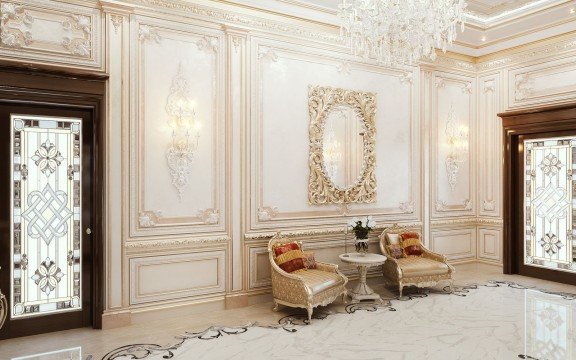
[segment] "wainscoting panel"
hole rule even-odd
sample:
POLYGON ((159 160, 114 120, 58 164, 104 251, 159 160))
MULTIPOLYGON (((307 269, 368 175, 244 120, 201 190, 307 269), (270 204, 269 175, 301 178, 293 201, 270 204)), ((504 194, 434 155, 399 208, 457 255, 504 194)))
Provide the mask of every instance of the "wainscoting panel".
POLYGON ((44 0, 33 1, 0 1, 0 11, 2 18, 0 25, 0 57, 22 60, 28 62, 43 62, 61 66, 85 67, 101 69, 103 41, 102 36, 102 15, 98 9, 44 0))
POLYGON ((225 251, 208 251, 195 253, 171 255, 154 256, 130 259, 130 282, 131 286, 130 297, 131 304, 138 304, 157 301, 170 300, 201 295, 220 293, 224 292, 226 283, 225 272, 225 251))
POLYGON ((175 22, 163 22, 147 18, 135 17, 132 23, 131 34, 133 43, 132 56, 136 59, 133 68, 132 98, 133 102, 131 124, 134 131, 131 141, 131 228, 131 236, 224 232, 226 219, 225 154, 226 145, 225 124, 225 97, 221 96, 225 88, 224 65, 224 34, 220 31, 212 31, 187 24, 179 24, 175 22), (183 139, 186 129, 177 130, 179 137, 173 139, 174 130, 170 127, 166 107, 169 96, 181 90, 183 81, 187 84, 184 91, 193 102, 196 118, 201 124, 197 149, 187 168, 183 170, 167 158, 168 150, 173 141, 178 147, 181 141, 194 143, 196 138, 183 139))
POLYGON ((495 261, 501 263, 502 261, 502 229, 488 228, 480 227, 478 230, 478 258, 482 259, 487 260, 495 261))
POLYGON ((570 100, 576 98, 576 65, 573 55, 568 57, 552 61, 549 60, 528 66, 524 65, 510 70, 508 76, 508 96, 509 108, 514 108, 534 106, 541 104, 551 104, 570 100))
POLYGON ((430 135, 431 147, 431 181, 432 195, 431 200, 432 218, 437 218, 459 216, 470 216, 476 214, 474 205, 475 197, 475 140, 476 108, 475 104, 476 84, 476 78, 444 72, 434 72, 432 76, 432 122, 430 135), (454 150, 448 145, 454 133, 462 134, 456 142, 460 144, 467 144, 468 152, 460 147, 454 150), (453 154, 459 157, 454 159, 453 154))
POLYGON ((453 261, 458 260, 474 259, 476 256, 476 228, 474 227, 445 230, 433 230, 431 237, 431 244, 430 246, 432 251, 445 255, 448 259, 453 261))

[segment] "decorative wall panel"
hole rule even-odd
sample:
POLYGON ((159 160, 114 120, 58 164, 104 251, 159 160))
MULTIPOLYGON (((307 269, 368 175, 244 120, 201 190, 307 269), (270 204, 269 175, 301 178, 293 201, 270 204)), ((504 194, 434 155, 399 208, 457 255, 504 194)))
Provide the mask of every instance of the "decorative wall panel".
POLYGON ((142 303, 183 298, 224 292, 226 288, 225 265, 225 251, 206 251, 197 253, 154 256, 130 259, 130 281, 131 287, 130 294, 131 304, 138 304, 142 303))
POLYGON ((567 271, 576 271, 576 236, 576 223, 573 218, 576 213, 573 208, 573 201, 576 190, 576 181, 573 177, 573 170, 576 164, 576 138, 558 138, 554 139, 524 140, 525 157, 524 162, 524 206, 525 236, 524 247, 525 257, 524 264, 527 265, 567 271))
POLYGON ((477 164, 478 194, 478 212, 480 216, 501 217, 502 211, 501 207, 502 189, 502 131, 501 120, 496 116, 500 109, 500 81, 499 74, 484 76, 479 79, 478 106, 478 134, 481 134, 483 140, 477 142, 478 155, 477 164))
POLYGON ((102 48, 101 29, 101 15, 99 10, 51 1, 40 0, 25 2, 18 2, 4 1, 0 2, 0 56, 23 59, 27 61, 38 61, 54 63, 61 65, 86 66, 100 68, 102 64, 101 57, 102 48))
POLYGON ((475 163, 475 130, 476 118, 475 95, 476 82, 474 78, 456 74, 435 72, 432 78, 432 127, 430 137, 432 153, 431 161, 432 213, 433 218, 456 216, 470 216, 475 214, 474 204, 475 198, 475 175, 474 171, 475 163))
POLYGON ((342 215, 373 214, 379 219, 417 219, 420 215, 420 142, 417 90, 419 74, 416 69, 402 70, 387 69, 356 62, 347 54, 306 45, 306 52, 301 45, 269 38, 265 39, 252 37, 251 45, 253 62, 251 69, 251 90, 250 155, 250 192, 251 200, 250 218, 252 230, 302 227, 320 224, 327 225, 344 225, 342 215), (376 158, 375 175, 378 186, 376 202, 370 204, 359 204, 309 205, 308 200, 309 122, 308 111, 308 85, 326 86, 375 93, 378 106, 376 114, 376 158))
POLYGON ((478 258, 481 259, 500 262, 502 261, 502 251, 501 253, 502 245, 502 229, 486 228, 478 228, 478 258))
MULTIPOLYGON (((143 18, 138 18, 132 25, 133 46, 132 51, 135 61, 132 89, 133 104, 131 122, 134 133, 131 142, 131 232, 133 236, 224 231, 226 219, 225 154, 225 131, 224 58, 223 34, 219 31, 209 32, 191 25, 153 21, 143 18), (187 110, 199 124, 198 137, 189 137, 188 141, 196 142, 194 153, 173 151, 182 147, 185 137, 176 137, 175 123, 168 113, 174 113, 167 105, 176 92, 186 89, 187 110)), ((189 129, 185 124, 180 124, 185 134, 189 129)))
POLYGON ((468 228, 458 228, 446 230, 432 230, 430 245, 432 251, 445 255, 450 260, 461 260, 472 259, 476 257, 476 227, 472 227, 468 228))
POLYGON ((11 162, 12 176, 11 202, 13 219, 11 237, 12 241, 11 256, 13 263, 11 269, 12 282, 11 289, 11 317, 16 318, 69 311, 80 310, 82 305, 81 258, 81 119, 12 115, 12 155, 11 162))
POLYGON ((552 61, 551 62, 548 58, 546 62, 515 68, 509 71, 508 80, 508 102, 509 108, 513 108, 533 106, 541 104, 552 104, 557 102, 561 102, 576 98, 576 64, 572 56, 569 57, 552 61))

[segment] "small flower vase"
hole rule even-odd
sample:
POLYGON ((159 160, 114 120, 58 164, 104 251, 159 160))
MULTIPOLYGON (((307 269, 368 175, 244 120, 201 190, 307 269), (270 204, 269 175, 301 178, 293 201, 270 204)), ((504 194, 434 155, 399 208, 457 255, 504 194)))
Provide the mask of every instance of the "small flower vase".
POLYGON ((360 239, 356 238, 355 241, 355 248, 356 252, 362 255, 365 255, 368 249, 368 239, 360 239))

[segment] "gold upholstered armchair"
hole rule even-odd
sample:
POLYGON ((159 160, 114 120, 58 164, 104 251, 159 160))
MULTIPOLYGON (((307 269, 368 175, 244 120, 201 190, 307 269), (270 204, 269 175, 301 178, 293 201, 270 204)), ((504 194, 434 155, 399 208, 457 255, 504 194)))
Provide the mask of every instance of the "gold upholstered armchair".
POLYGON ((347 294, 346 285, 348 281, 347 277, 340 272, 337 265, 319 262, 315 262, 316 268, 306 268, 291 272, 286 272, 278 265, 277 261, 280 256, 276 256, 276 248, 288 245, 297 250, 302 250, 302 243, 291 240, 278 233, 269 240, 268 249, 269 257, 271 268, 272 290, 275 305, 274 310, 277 311, 279 305, 303 308, 307 309, 308 319, 311 322, 313 308, 319 306, 325 306, 333 302, 337 297, 342 296, 344 301, 347 294))
POLYGON ((407 256, 404 254, 398 258, 392 255, 391 247, 403 233, 418 233, 404 227, 396 225, 385 229, 379 237, 379 243, 382 254, 386 256, 387 260, 382 267, 385 280, 390 283, 398 285, 399 291, 399 296, 402 297, 403 288, 407 286, 427 287, 436 285, 443 281, 448 282, 452 292, 454 267, 448 264, 446 256, 432 252, 420 244, 422 254, 419 256, 407 256))

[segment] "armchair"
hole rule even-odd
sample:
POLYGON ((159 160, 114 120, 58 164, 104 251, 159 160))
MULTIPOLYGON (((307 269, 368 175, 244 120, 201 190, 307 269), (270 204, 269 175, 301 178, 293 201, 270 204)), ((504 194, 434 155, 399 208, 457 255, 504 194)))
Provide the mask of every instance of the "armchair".
POLYGON ((453 275, 455 271, 454 267, 449 264, 445 256, 433 252, 421 245, 423 252, 421 256, 412 256, 395 259, 389 252, 386 247, 388 244, 387 234, 399 234, 409 231, 406 227, 396 225, 385 229, 379 237, 379 243, 382 254, 386 256, 387 260, 382 266, 384 278, 389 282, 399 285, 399 296, 402 297, 403 287, 410 286, 424 287, 433 286, 442 281, 449 282, 451 292, 453 285, 453 275))
MULTIPOLYGON (((279 232, 269 240, 268 251, 271 268, 272 288, 272 292, 275 304, 274 311, 277 311, 280 304, 291 307, 306 308, 309 322, 311 320, 314 307, 321 306, 325 306, 333 302, 338 296, 342 296, 344 301, 347 294, 346 286, 348 279, 338 270, 338 266, 333 264, 324 263, 316 261, 316 269, 308 269, 295 272, 289 273, 280 268, 276 262, 274 249, 278 246, 294 242, 288 238, 283 236, 279 232)), ((302 243, 298 241, 299 248, 302 249, 302 243)))

